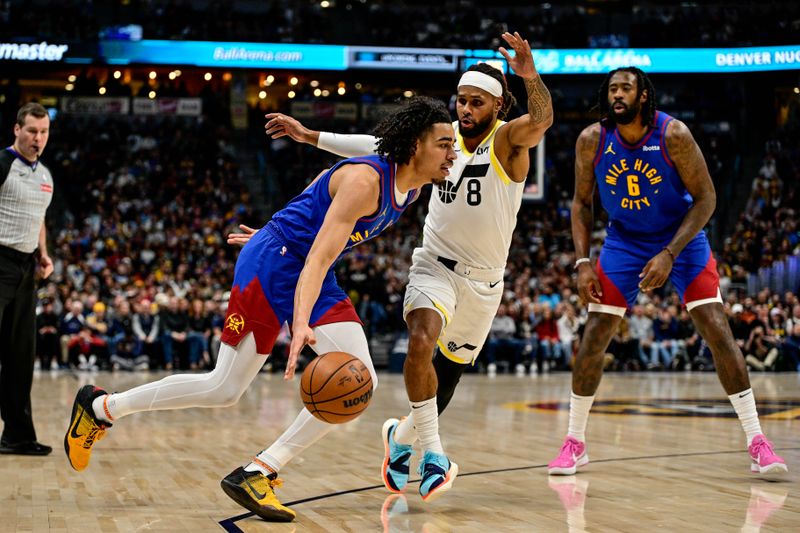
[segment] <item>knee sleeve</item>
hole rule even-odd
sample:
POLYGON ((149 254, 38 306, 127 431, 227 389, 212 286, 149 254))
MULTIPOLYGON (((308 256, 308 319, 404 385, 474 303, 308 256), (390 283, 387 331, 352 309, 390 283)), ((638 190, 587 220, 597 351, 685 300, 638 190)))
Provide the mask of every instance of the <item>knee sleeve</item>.
POLYGON ((455 362, 447 358, 437 348, 433 361, 434 367, 438 381, 437 400, 438 413, 441 414, 450 402, 461 376, 466 369, 468 365, 455 362))

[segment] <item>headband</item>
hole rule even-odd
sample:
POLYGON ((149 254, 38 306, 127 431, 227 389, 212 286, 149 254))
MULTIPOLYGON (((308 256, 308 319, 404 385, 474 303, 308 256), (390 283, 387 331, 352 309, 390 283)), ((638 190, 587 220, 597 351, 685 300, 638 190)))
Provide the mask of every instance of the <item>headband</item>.
POLYGON ((477 71, 466 71, 459 80, 458 87, 465 86, 463 85, 473 86, 483 90, 495 97, 501 97, 503 93, 502 84, 490 75, 477 71))

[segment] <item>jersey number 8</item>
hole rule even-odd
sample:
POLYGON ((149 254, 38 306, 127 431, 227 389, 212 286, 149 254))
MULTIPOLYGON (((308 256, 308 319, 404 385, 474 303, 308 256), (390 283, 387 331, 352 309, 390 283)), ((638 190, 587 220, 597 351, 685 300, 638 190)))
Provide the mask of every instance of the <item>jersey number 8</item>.
POLYGON ((458 190, 466 177, 466 185, 467 191, 466 198, 467 204, 471 206, 476 206, 480 205, 482 199, 481 190, 481 182, 479 178, 485 177, 489 169, 489 164, 482 164, 478 165, 466 165, 457 183, 454 184, 449 181, 445 181, 442 185, 437 187, 438 195, 443 204, 449 204, 455 201, 458 190))

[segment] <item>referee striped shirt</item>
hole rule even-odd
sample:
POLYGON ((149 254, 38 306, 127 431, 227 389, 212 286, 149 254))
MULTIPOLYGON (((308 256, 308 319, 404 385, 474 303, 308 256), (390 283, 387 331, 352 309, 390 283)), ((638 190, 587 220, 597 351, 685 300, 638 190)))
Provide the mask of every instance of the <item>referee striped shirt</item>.
POLYGON ((53 189, 53 181, 49 170, 38 161, 31 163, 17 153, 11 146, 0 152, 0 245, 25 253, 33 253, 38 246, 40 231, 45 218, 46 211, 52 199, 53 189))

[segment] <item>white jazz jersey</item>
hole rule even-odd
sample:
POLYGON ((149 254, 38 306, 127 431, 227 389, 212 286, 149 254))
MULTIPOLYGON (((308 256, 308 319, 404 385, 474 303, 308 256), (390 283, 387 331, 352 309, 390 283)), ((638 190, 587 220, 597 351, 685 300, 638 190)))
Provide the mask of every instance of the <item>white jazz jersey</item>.
MULTIPOLYGON (((505 267, 525 183, 513 183, 494 154, 493 143, 496 132, 506 122, 498 120, 491 132, 472 154, 466 150, 461 135, 457 133, 456 149, 457 156, 446 182, 441 186, 434 186, 424 227, 422 247, 435 257, 440 256, 475 267, 489 269, 505 267)), ((458 133, 458 122, 453 122, 453 127, 458 133)))

